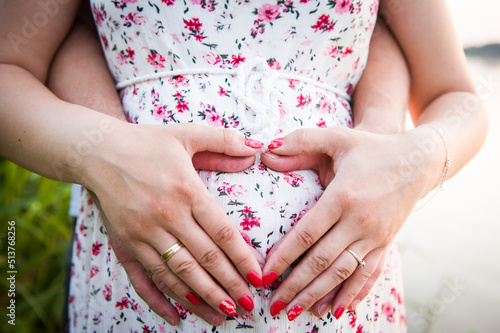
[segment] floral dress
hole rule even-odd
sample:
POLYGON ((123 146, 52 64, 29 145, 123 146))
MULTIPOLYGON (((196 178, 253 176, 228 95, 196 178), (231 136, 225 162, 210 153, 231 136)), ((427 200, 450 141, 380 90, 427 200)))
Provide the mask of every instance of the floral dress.
MULTIPOLYGON (((108 65, 117 84, 127 118, 131 123, 163 125, 188 122, 230 129, 242 136, 262 141, 266 144, 297 129, 336 126, 352 127, 350 95, 360 78, 366 63, 369 43, 377 15, 378 1, 291 0, 91 0, 91 7, 108 65)), ((356 312, 346 312, 338 321, 329 313, 321 319, 306 312, 293 321, 288 321, 285 311, 274 317, 269 314, 271 296, 285 275, 269 287, 253 289, 255 308, 249 315, 228 318, 221 327, 213 327, 172 301, 177 307, 183 320, 174 328, 154 313, 136 293, 110 247, 106 232, 98 213, 89 196, 84 194, 77 224, 73 255, 69 304, 70 324, 74 332, 386 332, 401 332, 406 330, 398 247, 394 244, 389 247, 385 270, 370 294, 358 307, 356 312)), ((281 173, 265 168, 258 156, 254 165, 240 173, 198 172, 218 206, 222 207, 240 231, 243 238, 263 255, 313 206, 323 192, 317 173, 310 170, 281 173)))

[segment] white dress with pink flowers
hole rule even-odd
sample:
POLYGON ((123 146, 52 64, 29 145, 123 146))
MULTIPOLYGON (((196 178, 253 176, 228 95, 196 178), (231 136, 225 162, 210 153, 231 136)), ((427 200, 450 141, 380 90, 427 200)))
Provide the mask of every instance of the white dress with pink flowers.
MULTIPOLYGON (((355 1, 313 0, 91 0, 92 9, 108 65, 116 81, 127 118, 132 123, 160 125, 187 122, 231 129, 240 135, 262 141, 267 145, 272 140, 302 127, 352 126, 349 97, 360 78, 366 63, 369 43, 376 19, 378 0, 355 1)), ((222 326, 215 328, 177 304, 182 320, 178 326, 172 327, 153 312, 137 295, 111 249, 99 213, 85 192, 75 238, 69 303, 70 325, 74 332, 366 332, 402 332, 406 330, 398 247, 394 244, 389 247, 385 270, 370 294, 358 307, 356 312, 347 312, 337 321, 330 313, 319 319, 307 312, 289 322, 284 311, 274 318, 269 313, 269 299, 282 278, 267 288, 253 288, 255 308, 251 315, 228 318, 222 326)), ((199 173, 216 202, 226 211, 246 241, 264 255, 316 202, 323 191, 316 173, 310 170, 282 173, 268 169, 257 160, 255 164, 243 172, 232 174, 203 171, 199 173)))

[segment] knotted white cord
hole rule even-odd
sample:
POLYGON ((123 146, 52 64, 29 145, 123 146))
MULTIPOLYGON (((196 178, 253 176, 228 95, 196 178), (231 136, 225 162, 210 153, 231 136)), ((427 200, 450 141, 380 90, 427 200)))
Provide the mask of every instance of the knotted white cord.
POLYGON ((307 83, 334 93, 347 102, 350 101, 350 96, 345 92, 340 90, 335 87, 304 76, 291 74, 271 69, 264 58, 256 57, 250 61, 242 63, 235 69, 210 68, 194 68, 160 72, 141 76, 121 81, 116 84, 116 89, 122 89, 129 86, 148 81, 162 78, 189 75, 201 75, 205 74, 218 75, 236 75, 236 83, 233 89, 233 93, 238 101, 239 115, 245 129, 257 135, 261 141, 268 142, 273 138, 280 124, 286 126, 289 118, 280 119, 279 103, 286 110, 290 110, 286 97, 276 87, 276 81, 280 79, 287 79, 307 83), (255 95, 260 87, 260 99, 255 95), (247 107, 253 114, 246 112, 247 107))

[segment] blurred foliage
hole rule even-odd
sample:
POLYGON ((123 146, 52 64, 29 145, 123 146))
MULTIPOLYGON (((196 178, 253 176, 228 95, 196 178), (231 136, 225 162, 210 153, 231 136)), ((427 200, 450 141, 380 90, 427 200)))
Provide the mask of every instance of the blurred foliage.
POLYGON ((68 210, 71 185, 50 180, 32 173, 0 157, 0 221, 2 227, 0 231, 0 256, 1 284, 0 305, 1 310, 0 332, 62 332, 61 321, 65 294, 64 287, 66 251, 71 234, 71 219, 68 215, 68 210), (10 300, 7 294, 9 283, 7 276, 7 221, 15 221, 16 242, 15 246, 16 254, 16 317, 15 326, 10 325, 5 314, 10 300))

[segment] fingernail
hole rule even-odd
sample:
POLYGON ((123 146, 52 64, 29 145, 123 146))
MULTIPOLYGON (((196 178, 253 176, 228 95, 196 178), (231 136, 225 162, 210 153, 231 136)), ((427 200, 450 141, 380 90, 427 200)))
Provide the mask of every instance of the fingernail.
POLYGON ((247 311, 252 311, 254 308, 254 304, 252 299, 248 296, 243 296, 238 300, 238 304, 244 309, 247 311))
POLYGON ((265 144, 259 141, 248 138, 245 138, 245 145, 251 148, 255 149, 259 149, 265 144))
POLYGON ((286 306, 286 302, 279 300, 275 302, 271 305, 270 312, 271 316, 275 316, 286 306))
POLYGON ((199 302, 198 296, 195 293, 191 292, 186 295, 186 299, 194 305, 197 305, 199 302))
POLYGON ((209 315, 206 321, 212 325, 217 326, 221 325, 224 319, 218 316, 214 315, 209 315))
POLYGON ((341 307, 337 308, 337 309, 334 314, 334 317, 338 320, 342 315, 345 309, 344 307, 341 307))
POLYGON ((165 317, 166 321, 172 326, 176 326, 176 325, 173 319, 169 317, 165 317))
POLYGON ((278 276, 277 273, 273 272, 271 272, 264 276, 262 282, 262 286, 266 287, 267 286, 273 282, 275 280, 276 280, 278 276))
POLYGON ((235 316, 236 312, 236 309, 234 305, 230 301, 226 300, 225 300, 220 303, 219 307, 226 315, 231 317, 235 316))
POLYGON ((320 317, 322 317, 326 315, 330 309, 330 305, 327 303, 326 303, 319 306, 318 310, 320 317))
POLYGON ((246 277, 247 281, 253 286, 256 288, 261 287, 262 285, 262 278, 255 272, 250 272, 246 277))
POLYGON ((355 299, 351 304, 351 309, 354 311, 356 309, 360 302, 360 299, 355 299))
POLYGON ((279 138, 272 140, 268 147, 269 150, 278 148, 283 145, 284 139, 285 138, 279 138))
POLYGON ((295 319, 303 312, 303 308, 299 306, 296 306, 289 310, 287 314, 288 318, 289 321, 293 321, 295 319))

